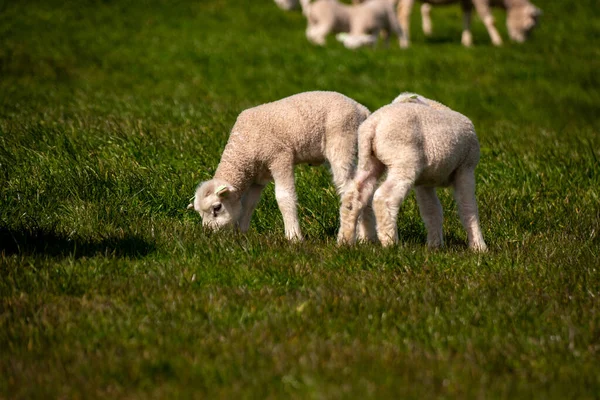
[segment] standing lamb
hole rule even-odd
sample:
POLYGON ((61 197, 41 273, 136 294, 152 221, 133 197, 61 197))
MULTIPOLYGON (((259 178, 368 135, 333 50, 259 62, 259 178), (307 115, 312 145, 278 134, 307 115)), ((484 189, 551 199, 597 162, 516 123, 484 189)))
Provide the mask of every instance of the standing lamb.
POLYGON ((402 32, 393 8, 397 0, 369 0, 361 4, 353 5, 343 4, 336 0, 317 0, 316 2, 309 4, 304 8, 308 23, 306 33, 308 40, 319 45, 325 45, 327 35, 331 33, 341 33, 336 37, 348 48, 356 48, 367 45, 373 45, 377 43, 379 33, 383 32, 386 42, 393 31, 400 39, 402 32))
MULTIPOLYGON (((297 202, 294 179, 294 165, 301 163, 320 164, 327 161, 331 168, 333 179, 339 195, 343 194, 355 171, 357 127, 371 114, 366 107, 339 93, 316 91, 303 93, 245 110, 237 118, 213 179, 200 184, 196 191, 194 202, 187 207, 200 213, 204 226, 214 229, 237 225, 244 232, 248 230, 252 213, 266 184, 274 180, 276 200, 283 216, 286 237, 291 240, 302 240, 297 213, 297 202)), ((362 233, 366 239, 376 239, 373 213, 365 215, 361 224, 362 233)))
MULTIPOLYGON (((421 0, 422 27, 425 34, 430 35, 432 30, 431 26, 430 11, 432 5, 442 5, 460 3, 463 11, 463 29, 461 43, 467 47, 472 45, 472 36, 470 31, 471 15, 473 6, 484 23, 494 45, 498 46, 502 44, 502 39, 495 27, 490 7, 506 8, 507 14, 506 22, 510 38, 517 42, 524 42, 533 29, 537 25, 538 19, 542 11, 527 0, 421 0)), ((409 46, 409 22, 414 0, 400 0, 398 6, 398 19, 404 30, 400 41, 401 47, 405 48, 409 46)))
POLYGON ((479 145, 472 122, 465 116, 439 103, 411 93, 406 93, 397 97, 392 104, 383 107, 372 114, 359 128, 358 147, 359 158, 356 178, 342 198, 341 215, 341 226, 338 238, 338 243, 353 243, 355 235, 356 221, 362 209, 372 201, 377 223, 377 234, 382 245, 386 246, 398 242, 397 217, 400 205, 414 186, 421 216, 426 226, 428 246, 432 248, 443 246, 442 222, 443 218, 441 205, 436 193, 435 187, 452 185, 460 217, 468 236, 469 247, 476 251, 486 251, 486 246, 480 228, 475 193, 475 169, 479 159, 479 145), (387 170, 387 177, 375 192, 377 180, 387 170))

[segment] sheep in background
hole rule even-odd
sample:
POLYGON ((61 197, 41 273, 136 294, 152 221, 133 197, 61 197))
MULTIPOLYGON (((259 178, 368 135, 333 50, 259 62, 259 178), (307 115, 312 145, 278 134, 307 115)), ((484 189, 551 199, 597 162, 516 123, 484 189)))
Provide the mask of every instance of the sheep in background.
POLYGON ((411 93, 404 93, 396 98, 393 103, 374 112, 359 128, 358 145, 359 158, 356 176, 353 183, 342 197, 341 214, 341 226, 338 238, 339 243, 354 243, 356 221, 362 209, 371 203, 376 217, 378 237, 383 246, 387 246, 397 242, 397 217, 400 205, 414 186, 420 213, 427 229, 427 244, 432 248, 443 246, 442 222, 443 218, 442 209, 435 188, 451 185, 454 189, 454 194, 462 224, 467 232, 469 247, 476 251, 486 251, 486 246, 480 228, 475 193, 475 169, 479 159, 479 145, 472 121, 442 104, 411 93), (375 191, 377 180, 387 170, 387 178, 375 191))
MULTIPOLYGON (((251 217, 263 189, 268 182, 274 180, 276 200, 283 216, 286 237, 291 240, 302 240, 297 213, 297 202, 294 179, 294 165, 301 163, 320 164, 326 161, 330 164, 334 182, 339 196, 344 193, 355 172, 356 142, 358 126, 371 114, 366 107, 339 93, 315 91, 302 93, 245 110, 237 118, 213 179, 200 184, 196 191, 194 202, 187 207, 200 213, 204 226, 214 229, 237 225, 242 232, 248 231, 251 217)), ((373 211, 362 218, 360 234, 366 239, 376 240, 373 211)))
POLYGON ((353 5, 343 4, 336 0, 317 0, 316 2, 308 4, 305 9, 308 22, 306 33, 308 40, 315 44, 322 45, 326 44, 326 36, 331 33, 342 33, 336 37, 348 48, 354 48, 377 43, 379 33, 382 32, 385 36, 387 41, 391 31, 400 38, 402 31, 396 17, 394 9, 395 0, 369 0, 361 4, 353 5))
MULTIPOLYGON (((430 35, 432 31, 431 25, 430 12, 432 5, 440 5, 451 4, 460 2, 463 12, 463 30, 461 42, 467 47, 472 45, 472 36, 470 30, 471 13, 473 6, 484 23, 494 45, 498 46, 502 44, 502 39, 495 27, 490 7, 499 7, 507 10, 506 22, 510 38, 517 42, 524 42, 537 23, 542 11, 527 0, 421 0, 422 27, 425 34, 430 35)), ((398 4, 398 19, 403 29, 401 40, 401 47, 405 48, 409 46, 409 28, 410 14, 415 0, 400 0, 398 4)))

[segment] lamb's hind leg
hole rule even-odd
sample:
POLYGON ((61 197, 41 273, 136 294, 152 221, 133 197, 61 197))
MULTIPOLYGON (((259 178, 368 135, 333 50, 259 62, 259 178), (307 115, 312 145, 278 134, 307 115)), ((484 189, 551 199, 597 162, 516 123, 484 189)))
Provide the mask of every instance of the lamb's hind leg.
POLYGON ((494 18, 492 14, 491 10, 487 1, 473 1, 478 14, 484 23, 492 42, 496 46, 502 45, 502 40, 500 35, 495 27, 494 22, 494 18))
POLYGON ((373 194, 377 180, 381 175, 383 171, 383 166, 379 163, 370 170, 359 171, 356 178, 351 184, 348 189, 343 195, 340 210, 340 230, 338 236, 338 244, 350 244, 355 241, 357 220, 358 220, 359 228, 358 236, 359 240, 375 242, 377 240, 376 221, 372 205, 372 200, 373 194))
POLYGON ((384 182, 375 192, 373 200, 373 207, 377 222, 377 231, 379 240, 383 246, 388 246, 394 244, 398 241, 397 226, 397 217, 400 206, 414 184, 415 179, 414 176, 405 174, 404 171, 397 173, 390 171, 387 178, 384 182))
POLYGON ((434 187, 416 187, 415 189, 418 206, 427 231, 427 243, 429 248, 438 248, 443 246, 443 232, 442 228, 443 224, 443 213, 442 208, 434 187))
POLYGON ((352 181, 355 171, 354 159, 356 142, 344 139, 332 144, 326 156, 330 164, 334 182, 336 186, 337 192, 341 199, 340 216, 340 230, 338 236, 338 243, 353 243, 355 239, 357 218, 359 222, 359 240, 365 240, 376 241, 375 219, 370 201, 374 190, 374 183, 381 174, 379 167, 360 174, 361 181, 352 181), (371 185, 369 190, 369 182, 371 185))
POLYGON ((461 170, 457 171, 453 184, 454 188, 454 195, 457 205, 460 218, 463 225, 467 233, 468 238, 469 248, 475 251, 484 252, 487 250, 480 227, 479 222, 478 209, 475 196, 475 178, 473 169, 461 170))

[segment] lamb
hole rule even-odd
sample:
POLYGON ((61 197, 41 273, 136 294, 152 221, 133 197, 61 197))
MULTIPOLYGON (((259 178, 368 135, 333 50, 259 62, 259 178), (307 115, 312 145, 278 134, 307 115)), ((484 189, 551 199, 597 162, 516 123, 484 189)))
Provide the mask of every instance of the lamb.
POLYGON ((387 42, 391 31, 396 34, 400 39, 402 32, 395 15, 394 7, 396 0, 369 0, 361 4, 351 5, 345 5, 336 0, 318 0, 305 6, 305 12, 308 22, 306 33, 308 40, 319 45, 325 45, 327 35, 331 33, 340 33, 337 37, 347 48, 356 48, 367 45, 373 45, 377 43, 379 32, 383 33, 387 42))
MULTIPOLYGON (((358 126, 371 114, 366 107, 340 93, 319 91, 297 94, 280 100, 245 110, 238 116, 213 178, 198 185, 193 203, 187 207, 200 213, 204 226, 216 230, 227 227, 237 226, 243 233, 249 229, 251 216, 259 200, 260 194, 268 182, 274 180, 276 200, 283 217, 286 237, 291 241, 303 240, 297 214, 297 202, 294 179, 294 165, 301 163, 317 165, 327 161, 330 166, 337 191, 340 196, 344 193, 355 172, 356 142, 358 126)), ((362 217, 361 234, 366 239, 375 240, 376 236, 373 212, 362 217)))
POLYGON ((480 229, 477 205, 475 198, 475 169, 479 159, 479 143, 472 123, 468 118, 438 102, 410 93, 404 93, 397 97, 393 103, 374 112, 359 128, 358 145, 358 167, 355 179, 343 196, 341 208, 341 225, 337 243, 354 243, 357 216, 371 202, 376 218, 378 239, 384 247, 398 242, 397 217, 400 205, 414 186, 421 216, 427 229, 427 242, 430 249, 443 246, 442 222, 443 218, 441 205, 435 191, 435 187, 452 186, 462 224, 467 232, 469 246, 472 250, 484 252, 487 248, 480 229), (387 170, 387 178, 375 191, 377 180, 387 170))
MULTIPOLYGON (((495 27, 490 7, 499 7, 507 10, 507 17, 506 21, 509 35, 512 40, 520 43, 524 42, 536 25, 542 11, 527 0, 421 0, 422 27, 425 34, 430 35, 432 30, 431 26, 430 11, 432 5, 442 5, 460 2, 463 12, 463 29, 461 43, 467 47, 472 46, 472 36, 470 30, 471 13, 474 7, 484 23, 494 45, 502 45, 502 39, 495 27)), ((409 21, 414 0, 400 0, 398 6, 398 19, 403 29, 403 33, 400 40, 401 48, 409 47, 409 21)))

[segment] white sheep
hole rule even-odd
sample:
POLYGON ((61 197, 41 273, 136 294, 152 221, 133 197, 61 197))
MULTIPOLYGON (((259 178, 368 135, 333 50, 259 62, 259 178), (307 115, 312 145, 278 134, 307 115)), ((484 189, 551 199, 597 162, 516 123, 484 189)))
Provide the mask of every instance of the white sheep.
POLYGON ((305 6, 305 12, 308 23, 306 33, 308 40, 319 45, 324 45, 326 41, 326 36, 331 33, 338 33, 337 39, 341 41, 346 48, 355 48, 363 46, 376 44, 380 31, 388 41, 390 33, 394 33, 400 38, 402 31, 396 17, 394 7, 396 0, 369 0, 361 4, 351 5, 343 4, 336 0, 318 0, 305 6))
MULTIPOLYGON (((478 14, 484 23, 494 45, 498 46, 502 44, 502 39, 495 27, 491 7, 500 7, 506 9, 507 13, 506 22, 510 38, 517 42, 524 42, 537 23, 542 11, 527 0, 421 0, 422 27, 425 34, 430 35, 432 30, 431 26, 430 11, 432 5, 442 5, 460 2, 463 12, 463 29, 461 43, 467 47, 472 45, 472 36, 470 30, 472 8, 475 8, 478 14)), ((415 0, 400 0, 398 4, 398 19, 403 29, 400 43, 403 48, 409 47, 409 30, 410 14, 415 0)))
MULTIPOLYGON (((213 179, 200 184, 196 191, 194 201, 187 208, 194 209, 201 215, 204 226, 215 229, 236 225, 243 232, 248 230, 252 213, 266 184, 274 180, 276 201, 283 216, 286 237, 291 240, 302 240, 297 213, 297 202, 294 179, 294 165, 301 163, 316 165, 328 161, 338 194, 342 195, 354 175, 355 169, 357 129, 370 113, 367 108, 342 94, 334 92, 316 91, 302 93, 245 110, 238 117, 234 125, 213 179)), ((361 234, 366 239, 377 240, 372 212, 361 219, 361 234)))
POLYGON ((436 187, 452 185, 460 217, 468 236, 469 247, 476 251, 486 251, 486 246, 480 228, 475 193, 475 169, 479 159, 479 145, 472 122, 465 116, 439 103, 411 93, 404 93, 396 98, 392 104, 383 107, 373 113, 359 128, 358 145, 359 162, 355 179, 343 196, 341 208, 341 224, 338 243, 352 243, 355 239, 356 221, 362 209, 372 203, 377 225, 377 234, 382 245, 386 246, 398 242, 397 217, 400 205, 414 186, 420 213, 427 230, 428 247, 435 248, 443 245, 442 223, 443 219, 441 204, 436 194, 436 187), (376 182, 387 170, 387 178, 375 191, 376 182))

